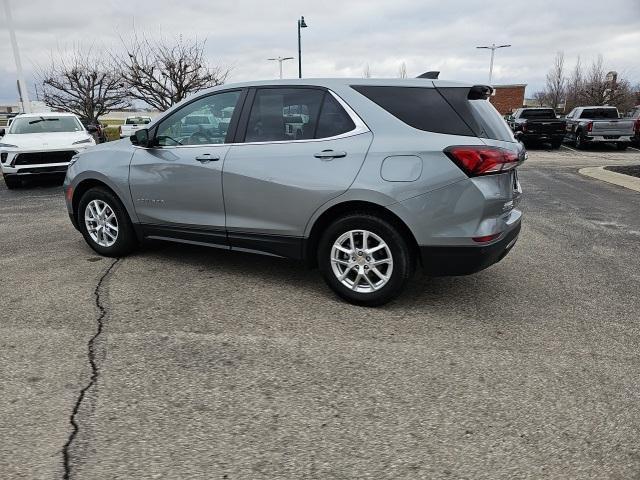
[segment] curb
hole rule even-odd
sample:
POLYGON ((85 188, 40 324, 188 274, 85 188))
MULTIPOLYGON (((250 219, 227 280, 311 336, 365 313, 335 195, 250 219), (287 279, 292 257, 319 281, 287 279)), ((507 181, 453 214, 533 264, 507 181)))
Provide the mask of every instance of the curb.
POLYGON ((588 167, 578 170, 579 173, 585 176, 593 178, 609 183, 624 187, 633 191, 640 192, 640 178, 635 177, 607 170, 602 166, 600 167, 588 167))

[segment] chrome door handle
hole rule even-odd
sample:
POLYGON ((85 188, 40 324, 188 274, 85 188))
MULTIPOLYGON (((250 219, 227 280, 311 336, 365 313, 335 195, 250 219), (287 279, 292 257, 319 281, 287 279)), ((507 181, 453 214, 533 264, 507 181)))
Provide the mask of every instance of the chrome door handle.
POLYGON ((216 161, 220 160, 220 157, 216 156, 212 156, 212 155, 208 153, 198 156, 195 157, 196 160, 202 163, 207 163, 212 161, 216 161))
POLYGON ((336 151, 328 149, 329 150, 324 150, 315 154, 314 155, 315 158, 324 159, 341 158, 346 157, 347 153, 343 151, 336 151))

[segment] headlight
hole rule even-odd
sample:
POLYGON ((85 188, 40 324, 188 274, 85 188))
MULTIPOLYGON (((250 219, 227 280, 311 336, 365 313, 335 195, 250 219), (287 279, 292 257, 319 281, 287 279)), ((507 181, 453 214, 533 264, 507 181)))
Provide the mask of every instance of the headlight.
POLYGON ((73 143, 73 145, 84 144, 88 144, 93 142, 92 138, 85 138, 87 139, 77 141, 73 143))
POLYGON ((0 143, 0 148, 19 148, 16 145, 10 144, 0 143))
POLYGON ((78 155, 74 155, 70 160, 68 166, 69 167, 71 167, 78 159, 79 158, 78 155))

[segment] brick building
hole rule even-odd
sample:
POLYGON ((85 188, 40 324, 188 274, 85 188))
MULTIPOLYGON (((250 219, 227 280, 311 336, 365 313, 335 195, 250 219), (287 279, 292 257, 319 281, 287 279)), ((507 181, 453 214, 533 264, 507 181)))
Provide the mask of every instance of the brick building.
POLYGON ((499 112, 499 113, 503 115, 511 113, 514 110, 523 106, 525 98, 525 92, 526 84, 515 84, 511 85, 493 85, 496 94, 490 97, 490 101, 499 112))

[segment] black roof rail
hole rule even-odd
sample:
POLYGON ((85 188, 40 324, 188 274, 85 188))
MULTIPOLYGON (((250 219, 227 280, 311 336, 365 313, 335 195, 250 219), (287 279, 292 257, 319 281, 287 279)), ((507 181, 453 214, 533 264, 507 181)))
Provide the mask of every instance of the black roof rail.
POLYGON ((438 79, 438 77, 440 73, 439 71, 428 71, 418 76, 417 78, 430 79, 438 79))

